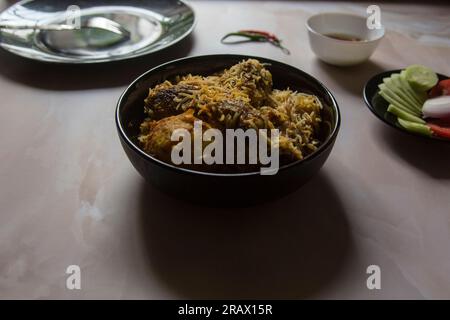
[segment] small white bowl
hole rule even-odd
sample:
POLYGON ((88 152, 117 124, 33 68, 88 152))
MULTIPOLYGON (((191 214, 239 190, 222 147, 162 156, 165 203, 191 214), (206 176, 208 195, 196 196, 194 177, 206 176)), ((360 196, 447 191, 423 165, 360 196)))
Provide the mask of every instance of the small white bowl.
POLYGON ((309 18, 306 23, 311 49, 320 59, 327 63, 340 66, 348 66, 358 64, 367 60, 372 54, 385 34, 385 30, 383 26, 377 29, 369 29, 366 22, 367 18, 362 16, 344 13, 320 13, 309 18), (327 36, 338 34, 346 35, 361 39, 361 41, 351 41, 338 39, 327 36))

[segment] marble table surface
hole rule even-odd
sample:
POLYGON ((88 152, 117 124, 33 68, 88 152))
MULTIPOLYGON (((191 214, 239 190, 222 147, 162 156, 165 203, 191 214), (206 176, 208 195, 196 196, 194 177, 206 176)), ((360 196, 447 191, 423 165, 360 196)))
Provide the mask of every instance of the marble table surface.
MULTIPOLYGON (((347 11, 364 14, 367 4, 283 2, 191 1, 199 19, 192 37, 169 49, 131 62, 85 67, 54 66, 31 62, 0 51, 0 298, 114 299, 243 298, 356 298, 379 299, 450 298, 450 145, 410 138, 388 127, 373 116, 363 104, 362 87, 371 76, 384 70, 401 68, 414 63, 423 64, 450 76, 450 7, 382 4, 382 22, 389 31, 369 62, 350 68, 333 67, 318 61, 310 49, 304 24, 309 15, 322 11, 347 11), (255 207, 230 210, 204 208, 184 203, 164 195, 145 183, 128 161, 120 145, 114 122, 115 105, 122 91, 137 76, 153 66, 178 57, 214 53, 242 53, 272 58, 300 68, 321 80, 335 95, 340 105, 343 119, 340 133, 332 154, 319 174, 300 190, 278 201, 255 207), (227 32, 249 27, 274 31, 292 52, 289 56, 268 44, 222 45, 218 39, 227 32), (68 265, 79 265, 81 272, 81 290, 69 290, 66 286, 68 265), (381 290, 368 290, 366 283, 369 265, 378 265, 381 271, 381 290)), ((11 1, 0 0, 0 9, 4 9, 11 1)))

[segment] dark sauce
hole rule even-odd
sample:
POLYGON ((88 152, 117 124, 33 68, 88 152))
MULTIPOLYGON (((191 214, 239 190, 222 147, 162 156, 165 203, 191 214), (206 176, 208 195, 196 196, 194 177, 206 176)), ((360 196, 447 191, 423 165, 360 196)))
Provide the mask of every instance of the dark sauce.
POLYGON ((325 36, 335 39, 339 40, 352 41, 360 41, 364 40, 358 37, 346 34, 336 33, 332 33, 330 34, 325 34, 325 36))

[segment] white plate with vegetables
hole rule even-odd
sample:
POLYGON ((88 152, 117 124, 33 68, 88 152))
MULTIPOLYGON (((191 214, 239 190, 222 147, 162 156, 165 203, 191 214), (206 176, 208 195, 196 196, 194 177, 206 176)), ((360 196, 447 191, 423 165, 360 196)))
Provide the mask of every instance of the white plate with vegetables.
POLYGON ((437 73, 429 68, 421 65, 412 65, 404 69, 384 72, 371 78, 367 83, 364 89, 364 99, 368 107, 377 117, 390 126, 417 136, 422 136, 437 140, 450 142, 450 78, 437 73))

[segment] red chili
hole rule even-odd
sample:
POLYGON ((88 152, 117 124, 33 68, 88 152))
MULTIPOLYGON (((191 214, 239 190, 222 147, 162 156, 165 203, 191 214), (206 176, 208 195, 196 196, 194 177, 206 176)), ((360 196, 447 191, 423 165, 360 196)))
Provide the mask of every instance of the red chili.
POLYGON ((290 54, 289 50, 282 45, 280 39, 273 34, 264 31, 256 30, 239 30, 238 32, 234 32, 226 34, 221 40, 222 43, 227 44, 233 44, 245 42, 249 41, 262 42, 268 42, 275 46, 279 48, 286 54, 290 54), (247 38, 249 40, 239 41, 224 41, 228 38, 234 36, 238 36, 247 38))
POLYGON ((249 33, 250 33, 264 36, 269 39, 276 41, 279 41, 278 37, 277 37, 273 34, 265 31, 255 30, 241 30, 238 32, 249 33))

